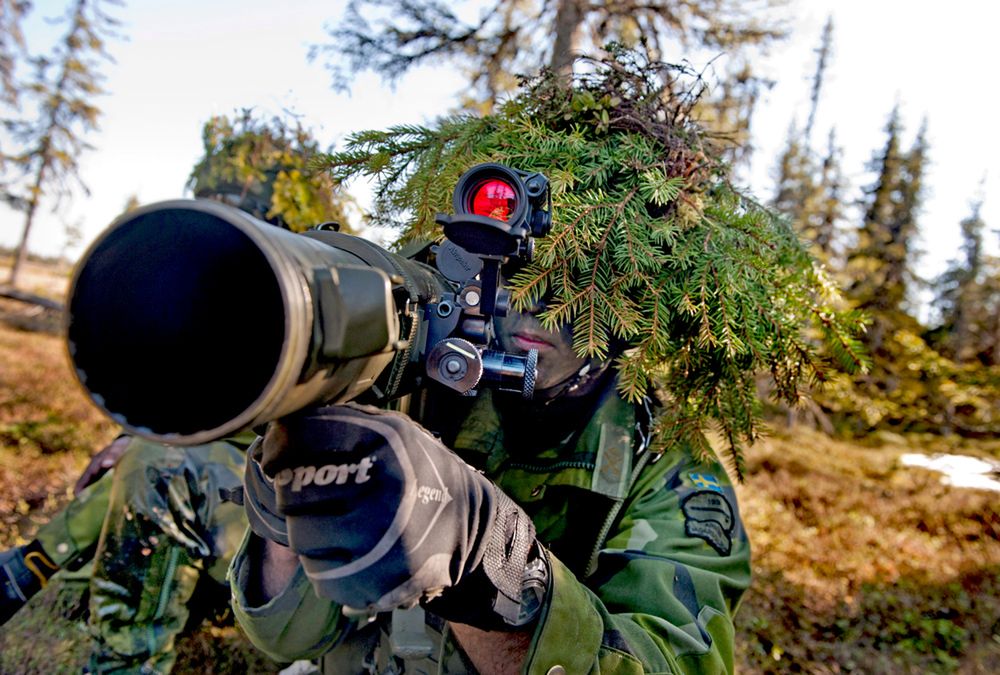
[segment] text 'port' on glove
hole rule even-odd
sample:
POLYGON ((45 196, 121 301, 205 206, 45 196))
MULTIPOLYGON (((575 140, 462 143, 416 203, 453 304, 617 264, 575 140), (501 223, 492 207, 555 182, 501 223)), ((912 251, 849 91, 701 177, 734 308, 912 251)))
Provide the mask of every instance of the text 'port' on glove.
POLYGON ((521 604, 523 580, 531 562, 545 559, 536 543, 531 519, 497 487, 405 415, 352 404, 315 409, 288 417, 270 425, 260 451, 260 466, 273 483, 276 510, 287 522, 288 545, 297 553, 317 593, 353 609, 384 612, 443 596, 429 607, 444 618, 488 628, 516 624, 525 619, 521 604), (448 602, 460 592, 463 602, 448 602))

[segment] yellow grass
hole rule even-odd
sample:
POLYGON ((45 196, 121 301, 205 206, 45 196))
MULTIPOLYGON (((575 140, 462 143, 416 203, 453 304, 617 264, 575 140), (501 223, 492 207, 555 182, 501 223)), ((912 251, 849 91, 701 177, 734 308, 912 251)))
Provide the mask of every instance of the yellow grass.
POLYGON ((1000 493, 943 486, 939 474, 903 466, 898 459, 905 452, 947 452, 996 456, 1000 446, 997 441, 973 444, 945 438, 901 439, 868 447, 836 441, 810 430, 798 428, 780 432, 751 450, 747 483, 739 488, 742 510, 754 548, 755 583, 738 618, 740 658, 745 672, 795 671, 818 672, 994 672, 1000 661, 1000 493))
MULTIPOLYGON (((1000 494, 942 486, 938 474, 900 465, 903 452, 941 452, 1000 457, 1000 440, 968 442, 952 437, 903 438, 889 435, 862 445, 837 441, 807 429, 780 430, 750 450, 746 483, 738 488, 742 512, 753 543, 755 581, 737 618, 737 667, 743 673, 797 672, 840 673, 954 672, 969 673, 1000 672, 1000 494)), ((71 376, 59 337, 17 330, 0 321, 0 547, 21 543, 68 498, 70 487, 90 454, 118 432, 84 397, 71 376)), ((79 658, 87 652, 86 635, 72 620, 51 617, 58 591, 52 590, 0 630, 0 672, 79 671, 79 658)), ((203 625, 178 644, 179 662, 203 672, 230 673, 265 668, 234 629, 203 625)), ((34 292, 57 292, 66 275, 62 272, 54 282, 38 281, 34 292)))
POLYGON ((0 487, 0 545, 7 546, 21 543, 34 531, 34 524, 47 518, 68 495, 68 491, 93 451, 117 435, 117 426, 106 420, 86 398, 71 375, 61 339, 53 335, 21 331, 0 322, 0 487))

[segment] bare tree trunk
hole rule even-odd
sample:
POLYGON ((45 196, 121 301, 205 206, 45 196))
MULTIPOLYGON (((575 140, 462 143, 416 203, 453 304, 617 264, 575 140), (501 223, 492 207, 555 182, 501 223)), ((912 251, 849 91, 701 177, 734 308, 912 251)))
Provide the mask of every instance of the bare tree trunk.
POLYGON ((551 69, 561 77, 567 79, 571 76, 573 62, 578 45, 580 30, 586 11, 583 0, 560 0, 554 24, 555 36, 550 64, 551 69))
POLYGON ((33 221, 34 211, 34 207, 29 207, 30 209, 26 215, 24 227, 21 239, 16 251, 13 265, 10 272, 8 282, 11 287, 16 287, 21 270, 27 260, 28 254, 27 244, 29 233, 31 229, 33 221))
MULTIPOLYGON (((28 258, 28 241, 34 218, 40 199, 41 189, 48 172, 49 162, 43 161, 37 172, 34 184, 25 214, 25 220, 21 239, 17 249, 14 262, 10 272, 8 282, 11 287, 16 287, 20 272, 28 258)), ((46 153, 50 143, 46 138, 42 145, 46 153)))

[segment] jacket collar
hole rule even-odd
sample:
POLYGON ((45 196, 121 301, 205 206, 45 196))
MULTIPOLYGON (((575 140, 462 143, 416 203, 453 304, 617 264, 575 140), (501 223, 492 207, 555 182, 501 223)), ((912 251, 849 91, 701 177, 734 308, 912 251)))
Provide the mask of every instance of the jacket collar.
POLYGON ((547 448, 532 456, 513 453, 506 447, 500 416, 494 404, 492 391, 483 390, 462 425, 453 444, 454 449, 469 461, 484 469, 489 476, 514 467, 534 473, 552 473, 556 482, 574 485, 616 500, 623 499, 627 490, 632 466, 636 416, 634 407, 619 396, 616 387, 612 385, 581 432, 552 448, 547 448))

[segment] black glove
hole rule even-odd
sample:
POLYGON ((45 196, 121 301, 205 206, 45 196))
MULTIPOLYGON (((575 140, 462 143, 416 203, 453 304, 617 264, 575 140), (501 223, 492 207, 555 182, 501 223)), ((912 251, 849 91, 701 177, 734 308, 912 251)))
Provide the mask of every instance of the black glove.
POLYGON ((260 462, 263 451, 263 441, 259 437, 247 450, 244 476, 242 501, 251 530, 260 537, 274 541, 284 546, 289 547, 287 525, 284 518, 278 511, 274 486, 272 481, 264 475, 260 462))
POLYGON ((271 424, 262 445, 260 464, 276 490, 276 511, 286 519, 289 546, 297 552, 317 594, 357 610, 384 611, 433 600, 428 607, 443 618, 489 629, 522 624, 532 619, 538 601, 522 604, 522 588, 527 577, 535 578, 540 565, 548 571, 544 553, 536 542, 532 520, 511 499, 405 415, 349 404, 303 412, 271 424))
POLYGON ((0 625, 2 625, 27 603, 29 599, 45 586, 47 580, 60 569, 48 556, 35 540, 27 545, 0 552, 0 625))

